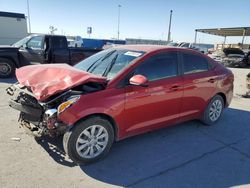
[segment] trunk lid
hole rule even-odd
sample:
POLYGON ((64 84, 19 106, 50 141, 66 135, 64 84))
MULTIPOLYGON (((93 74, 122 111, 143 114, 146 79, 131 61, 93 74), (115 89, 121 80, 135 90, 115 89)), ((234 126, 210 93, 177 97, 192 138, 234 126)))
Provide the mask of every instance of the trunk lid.
POLYGON ((37 100, 42 101, 46 100, 49 97, 53 95, 72 88, 79 85, 89 82, 106 83, 106 77, 100 77, 90 73, 79 70, 66 64, 47 64, 45 65, 35 65, 27 66, 20 68, 16 70, 16 76, 19 83, 26 86, 30 88, 37 100))

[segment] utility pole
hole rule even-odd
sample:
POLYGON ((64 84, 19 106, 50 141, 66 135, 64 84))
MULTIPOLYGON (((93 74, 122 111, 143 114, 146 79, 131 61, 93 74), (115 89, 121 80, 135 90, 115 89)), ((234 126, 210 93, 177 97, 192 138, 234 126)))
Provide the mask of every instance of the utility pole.
POLYGON ((243 47, 243 46, 245 38, 246 32, 246 28, 244 28, 243 32, 242 45, 242 49, 243 47))
POLYGON ((170 42, 171 38, 171 26, 172 18, 172 14, 173 10, 171 10, 170 13, 170 19, 169 24, 168 37, 167 41, 170 42))
POLYGON ((197 32, 199 31, 195 30, 195 35, 194 44, 196 44, 197 40, 197 32))
POLYGON ((31 29, 30 16, 29 4, 29 0, 27 0, 27 4, 28 14, 29 28, 29 33, 31 33, 31 29))
POLYGON ((119 41, 120 33, 120 11, 121 5, 118 5, 118 25, 117 38, 119 41))

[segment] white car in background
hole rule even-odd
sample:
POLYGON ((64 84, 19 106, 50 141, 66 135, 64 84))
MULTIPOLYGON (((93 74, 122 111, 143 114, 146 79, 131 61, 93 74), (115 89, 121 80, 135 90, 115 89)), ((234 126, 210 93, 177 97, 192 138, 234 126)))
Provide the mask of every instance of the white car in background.
POLYGON ((83 41, 81 37, 80 36, 76 36, 74 37, 67 37, 68 45, 70 47, 82 47, 83 45, 83 41))
POLYGON ((193 43, 185 42, 181 42, 179 43, 172 43, 175 45, 179 47, 186 48, 188 48, 196 50, 201 52, 205 54, 207 54, 209 50, 209 49, 214 48, 214 45, 212 44, 196 43, 197 44, 193 43))

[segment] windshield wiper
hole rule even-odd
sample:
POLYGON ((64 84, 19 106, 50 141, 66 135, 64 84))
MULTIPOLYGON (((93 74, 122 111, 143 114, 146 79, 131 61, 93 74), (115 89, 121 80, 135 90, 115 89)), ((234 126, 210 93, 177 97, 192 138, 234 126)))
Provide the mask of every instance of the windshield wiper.
POLYGON ((114 50, 108 53, 103 57, 101 61, 103 61, 113 54, 116 50, 114 50))
MULTIPOLYGON (((89 70, 102 58, 97 59, 92 65, 91 63, 90 67, 85 71, 87 72, 91 71, 89 70)), ((95 65, 94 69, 96 67, 95 65)))
POLYGON ((117 51, 115 50, 114 50, 105 55, 102 59, 101 58, 97 60, 97 61, 92 64, 87 70, 87 72, 88 72, 92 73, 96 68, 99 64, 96 63, 100 61, 99 60, 101 59, 101 62, 102 62, 109 57, 115 52, 117 51))
POLYGON ((115 63, 118 56, 118 53, 117 53, 110 63, 106 68, 102 76, 105 76, 105 78, 110 71, 115 63))

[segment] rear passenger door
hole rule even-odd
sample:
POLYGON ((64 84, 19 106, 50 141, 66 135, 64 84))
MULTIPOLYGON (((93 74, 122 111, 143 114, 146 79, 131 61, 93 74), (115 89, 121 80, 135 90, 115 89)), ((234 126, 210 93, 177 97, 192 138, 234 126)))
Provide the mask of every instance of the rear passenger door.
POLYGON ((200 117, 207 104, 207 102, 211 97, 215 90, 216 84, 216 74, 213 70, 206 57, 198 53, 184 52, 180 52, 181 57, 182 61, 183 86, 184 93, 183 96, 183 102, 181 111, 180 116, 183 120, 187 120, 200 117))

